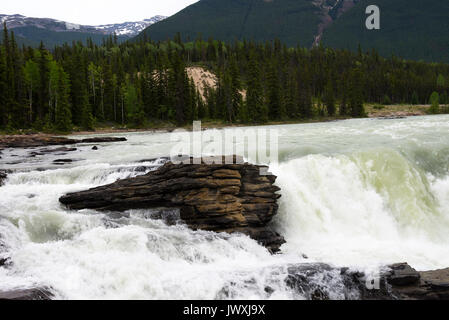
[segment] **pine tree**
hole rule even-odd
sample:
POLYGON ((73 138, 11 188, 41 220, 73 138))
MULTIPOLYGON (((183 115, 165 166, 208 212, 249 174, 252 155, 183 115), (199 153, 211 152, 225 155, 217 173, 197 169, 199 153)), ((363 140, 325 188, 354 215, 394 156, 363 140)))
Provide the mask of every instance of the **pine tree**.
POLYGON ((288 73, 288 78, 286 88, 286 96, 285 100, 286 110, 287 116, 292 119, 294 119, 298 117, 298 101, 297 86, 293 72, 288 73))
POLYGON ((349 106, 352 117, 361 117, 365 116, 362 86, 362 72, 358 69, 352 70, 351 82, 349 102, 349 106))
POLYGON ((49 65, 49 58, 48 54, 49 54, 44 45, 42 41, 39 48, 39 53, 38 62, 40 79, 39 82, 39 104, 37 107, 37 117, 40 121, 44 121, 45 117, 49 110, 49 72, 50 74, 49 65))
POLYGON ((55 126, 56 130, 63 132, 70 132, 72 128, 70 99, 69 88, 69 81, 68 76, 61 67, 58 67, 58 75, 57 90, 55 110, 55 126))
POLYGON ((87 86, 87 76, 84 62, 78 49, 75 47, 70 66, 71 98, 71 106, 72 120, 74 124, 88 130, 92 130, 94 127, 94 120, 91 107, 89 101, 87 86))
POLYGON ((229 75, 231 83, 231 107, 228 111, 230 118, 230 122, 235 121, 242 107, 243 99, 242 95, 240 90, 242 86, 240 76, 239 68, 234 57, 232 57, 230 61, 229 71, 229 75))
POLYGON ((6 81, 6 89, 4 92, 4 118, 3 122, 5 127, 12 128, 12 116, 14 112, 15 98, 15 88, 14 67, 12 59, 12 51, 11 44, 9 36, 9 32, 6 25, 6 22, 4 22, 3 33, 3 43, 5 58, 5 63, 6 71, 5 75, 6 81))
POLYGON ((278 68, 273 64, 270 69, 268 77, 268 103, 269 115, 270 119, 277 120, 281 120, 285 118, 285 107, 282 101, 280 85, 280 81, 278 75, 278 68))
POLYGON ((263 123, 268 121, 268 109, 265 103, 264 98, 264 94, 261 82, 260 75, 260 68, 255 56, 253 55, 250 59, 248 75, 249 79, 248 79, 247 102, 246 104, 249 121, 259 123, 263 123))
POLYGON ((9 89, 7 79, 7 74, 6 57, 5 48, 2 46, 0 46, 0 128, 4 128, 7 123, 7 115, 8 91, 9 89))
POLYGON ((411 103, 414 105, 418 105, 419 104, 419 100, 418 95, 416 91, 414 91, 411 99, 411 103))
POLYGON ((334 91, 332 81, 329 80, 326 86, 324 96, 324 102, 327 110, 327 114, 330 116, 334 116, 336 112, 335 101, 334 91))

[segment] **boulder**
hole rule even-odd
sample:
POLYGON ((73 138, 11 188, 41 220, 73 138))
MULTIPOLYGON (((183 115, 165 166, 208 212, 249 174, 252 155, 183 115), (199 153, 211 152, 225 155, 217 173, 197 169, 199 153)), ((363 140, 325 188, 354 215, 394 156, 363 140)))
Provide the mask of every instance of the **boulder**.
POLYGON ((277 213, 278 209, 277 200, 281 197, 277 193, 280 189, 274 185, 276 179, 275 175, 261 175, 261 171, 267 171, 266 167, 244 163, 234 157, 234 164, 211 164, 203 158, 200 164, 174 164, 169 162, 156 170, 142 176, 118 181, 112 184, 81 192, 69 194, 60 198, 60 202, 72 210, 89 209, 100 211, 117 211, 121 212, 133 209, 168 208, 179 208, 180 219, 193 229, 198 230, 233 233, 237 232, 245 234, 256 240, 273 252, 279 251, 280 246, 286 241, 267 225, 277 213))

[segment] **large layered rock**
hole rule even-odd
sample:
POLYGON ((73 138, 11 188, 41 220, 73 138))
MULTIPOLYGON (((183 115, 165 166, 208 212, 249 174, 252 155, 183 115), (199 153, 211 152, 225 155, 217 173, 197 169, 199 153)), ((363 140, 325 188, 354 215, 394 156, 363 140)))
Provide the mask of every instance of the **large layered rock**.
POLYGON ((245 163, 241 163, 234 158, 234 164, 200 164, 175 164, 168 162, 157 170, 139 177, 118 181, 112 184, 77 193, 69 194, 60 198, 60 202, 72 210, 87 209, 94 209, 100 211, 125 211, 131 209, 166 208, 180 208, 180 218, 193 229, 232 233, 239 232, 246 234, 253 238, 273 252, 279 251, 280 246, 286 241, 267 225, 277 213, 278 209, 277 199, 281 196, 276 193, 280 189, 273 184, 277 178, 273 175, 261 175, 261 170, 266 171, 266 167, 245 163))

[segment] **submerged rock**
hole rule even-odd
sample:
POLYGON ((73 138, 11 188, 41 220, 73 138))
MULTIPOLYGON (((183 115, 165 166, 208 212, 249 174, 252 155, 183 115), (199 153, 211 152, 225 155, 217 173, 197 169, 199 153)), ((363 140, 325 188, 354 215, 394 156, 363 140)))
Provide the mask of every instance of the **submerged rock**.
POLYGON ((71 159, 57 159, 53 161, 53 163, 58 164, 72 163, 75 160, 71 159))
POLYGON ((3 181, 6 180, 7 176, 7 172, 3 170, 0 170, 0 186, 4 185, 3 184, 3 181))
POLYGON ((274 185, 277 176, 271 175, 261 175, 261 171, 267 171, 266 167, 243 163, 234 157, 234 164, 208 164, 202 159, 202 164, 174 164, 169 162, 160 168, 145 175, 119 181, 115 183, 86 191, 69 194, 60 198, 60 202, 72 210, 93 209, 100 211, 117 211, 121 212, 133 209, 170 208, 180 208, 180 219, 194 230, 198 229, 210 231, 233 233, 237 232, 246 234, 253 238, 273 252, 279 251, 280 246, 285 243, 284 239, 267 225, 277 213, 278 209, 277 201, 281 196, 275 192, 281 190, 274 185))
POLYGON ((66 154, 68 152, 72 152, 77 151, 77 148, 61 147, 53 149, 48 148, 44 148, 37 151, 33 151, 29 153, 28 157, 33 157, 45 155, 53 153, 57 154, 62 155, 66 154))

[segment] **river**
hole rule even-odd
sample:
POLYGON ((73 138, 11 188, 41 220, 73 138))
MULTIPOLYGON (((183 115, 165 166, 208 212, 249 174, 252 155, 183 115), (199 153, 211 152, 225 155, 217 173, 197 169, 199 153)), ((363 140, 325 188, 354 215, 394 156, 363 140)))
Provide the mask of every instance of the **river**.
MULTIPOLYGON (((4 150, 0 167, 15 170, 0 188, 0 237, 4 252, 0 255, 11 257, 11 268, 0 268, 0 290, 38 286, 53 288, 57 299, 303 299, 284 284, 288 264, 320 262, 367 271, 390 263, 407 262, 419 270, 429 270, 449 267, 449 116, 428 116, 390 120, 364 119, 325 123, 271 126, 279 132, 279 163, 271 166, 269 170, 278 176, 277 185, 282 188, 279 213, 272 223, 274 227, 287 241, 279 255, 270 255, 265 248, 243 235, 229 235, 190 230, 181 224, 169 226, 162 221, 149 219, 146 210, 130 211, 128 216, 105 215, 88 210, 72 213, 61 206, 58 200, 65 193, 84 190, 148 172, 158 161, 138 162, 169 155, 172 144, 168 133, 126 133, 127 142, 98 144, 99 151, 92 150, 92 145, 79 145, 77 151, 64 155, 51 155, 28 157, 32 150, 16 149, 4 150), (53 159, 68 158, 78 161, 61 166, 53 165, 53 159)), ((314 280, 328 287, 332 299, 342 298, 341 285, 336 278, 319 277, 314 280)))

